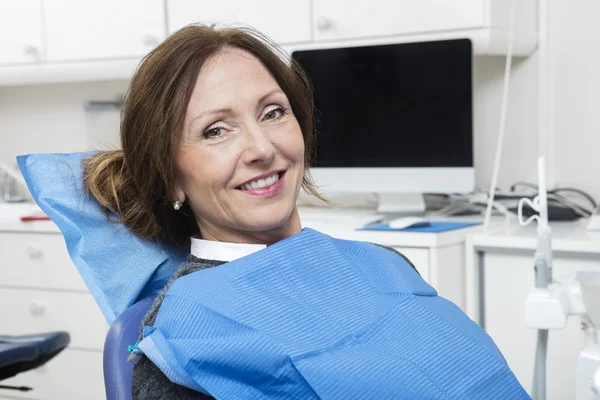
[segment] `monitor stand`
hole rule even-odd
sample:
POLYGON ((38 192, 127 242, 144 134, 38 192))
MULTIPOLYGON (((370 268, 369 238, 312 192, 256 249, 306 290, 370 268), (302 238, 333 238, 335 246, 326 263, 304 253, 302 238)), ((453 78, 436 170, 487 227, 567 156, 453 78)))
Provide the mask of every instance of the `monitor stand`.
POLYGON ((412 216, 421 216, 425 214, 426 206, 423 195, 419 193, 379 193, 379 199, 377 212, 383 214, 393 214, 401 216, 403 215, 412 216))

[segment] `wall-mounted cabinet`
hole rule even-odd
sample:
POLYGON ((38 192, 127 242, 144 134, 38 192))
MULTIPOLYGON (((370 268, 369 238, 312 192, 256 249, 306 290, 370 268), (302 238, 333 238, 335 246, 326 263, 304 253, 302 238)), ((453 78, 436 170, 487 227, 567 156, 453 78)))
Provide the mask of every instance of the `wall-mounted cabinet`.
MULTIPOLYGON (((251 26, 270 37, 288 52, 298 49, 353 46, 416 41, 467 38, 472 40, 474 53, 498 55, 506 54, 509 26, 510 2, 506 0, 374 0, 351 3, 341 0, 280 0, 276 2, 264 0, 92 0, 76 2, 71 0, 3 0, 0 4, 0 85, 4 85, 129 78, 138 62, 167 35, 190 23, 215 24, 219 26, 251 26)), ((537 0, 519 0, 515 9, 514 56, 527 56, 535 50, 537 42, 537 0)))
POLYGON ((169 34, 174 32, 186 25, 198 22, 209 25, 214 23, 219 26, 236 25, 242 24, 250 26, 265 34, 279 44, 306 42, 311 42, 311 24, 310 1, 286 0, 280 0, 276 2, 269 0, 229 0, 225 1, 219 0, 167 0, 168 10, 168 24, 169 34))
POLYGON ((406 35, 429 32, 435 32, 462 29, 476 29, 484 26, 486 2, 479 0, 455 0, 451 1, 443 0, 397 0, 393 1, 377 0, 358 2, 349 8, 344 0, 314 0, 314 18, 315 40, 320 41, 348 39, 358 39, 368 37, 406 35))
POLYGON ((119 58, 140 58, 164 39, 166 32, 164 6, 163 0, 112 0, 90 1, 54 0, 43 0, 47 62, 119 58))
MULTIPOLYGON (((508 44, 511 1, 503 0, 397 0, 393 1, 377 0, 358 2, 349 7, 344 0, 313 0, 312 25, 314 42, 310 47, 332 47, 345 43, 363 45, 381 42, 385 43, 468 38, 472 40, 474 53, 482 55, 506 55, 508 44)), ((514 25, 513 54, 517 56, 527 56, 535 50, 537 43, 537 0, 518 0, 516 4, 514 25)), ((306 48, 310 46, 301 45, 293 48, 306 48)))

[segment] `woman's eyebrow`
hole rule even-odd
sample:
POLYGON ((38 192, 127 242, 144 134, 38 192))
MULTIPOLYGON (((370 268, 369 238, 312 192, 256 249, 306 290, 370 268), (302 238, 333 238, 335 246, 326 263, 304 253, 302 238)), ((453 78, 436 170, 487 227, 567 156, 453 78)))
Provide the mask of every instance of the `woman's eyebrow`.
POLYGON ((211 115, 226 115, 232 113, 232 109, 230 108, 213 108, 215 109, 211 109, 201 112, 189 122, 188 127, 188 128, 197 120, 205 117, 211 115))
POLYGON ((228 107, 226 108, 212 108, 209 110, 203 111, 199 114, 194 117, 190 122, 190 126, 195 120, 206 117, 210 115, 218 114, 219 115, 230 114, 232 111, 232 109, 228 107))
MULTIPOLYGON (((197 120, 205 117, 211 115, 226 115, 231 113, 234 111, 230 108, 216 108, 207 110, 201 112, 195 117, 191 120, 187 127, 189 127, 197 120)), ((275 94, 285 94, 281 89, 277 88, 268 92, 260 97, 257 103, 260 104, 262 103, 271 96, 275 94)))
POLYGON ((285 94, 279 87, 268 92, 259 98, 258 103, 259 104, 263 103, 266 99, 275 94, 281 94, 285 95, 285 94))

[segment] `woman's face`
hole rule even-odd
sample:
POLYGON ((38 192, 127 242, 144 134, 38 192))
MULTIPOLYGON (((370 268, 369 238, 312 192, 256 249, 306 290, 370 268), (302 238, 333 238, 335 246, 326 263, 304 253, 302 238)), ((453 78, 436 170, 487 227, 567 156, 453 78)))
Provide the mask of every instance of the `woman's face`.
POLYGON ((295 205, 304 173, 304 144, 301 130, 285 94, 263 64, 251 54, 239 49, 226 49, 208 59, 200 70, 186 113, 184 129, 177 159, 178 176, 173 200, 186 201, 191 207, 204 239, 243 243, 272 243, 299 232, 301 228, 295 205))

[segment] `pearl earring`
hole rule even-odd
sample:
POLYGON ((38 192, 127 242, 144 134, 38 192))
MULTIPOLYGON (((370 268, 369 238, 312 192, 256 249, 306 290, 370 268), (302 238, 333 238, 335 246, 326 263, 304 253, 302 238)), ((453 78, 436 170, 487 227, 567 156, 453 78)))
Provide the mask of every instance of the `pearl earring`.
POLYGON ((175 201, 173 204, 174 211, 175 209, 176 211, 180 209, 182 205, 183 204, 179 201, 175 201))

